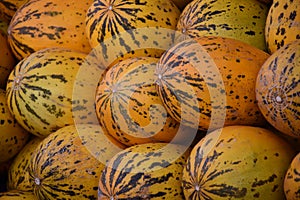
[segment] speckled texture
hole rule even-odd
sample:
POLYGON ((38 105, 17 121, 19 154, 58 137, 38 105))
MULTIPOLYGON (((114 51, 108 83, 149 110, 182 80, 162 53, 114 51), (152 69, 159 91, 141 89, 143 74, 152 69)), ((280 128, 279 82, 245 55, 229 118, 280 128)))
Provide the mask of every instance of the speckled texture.
POLYGON ((0 90, 0 156, 0 163, 8 161, 18 154, 21 150, 26 144, 29 138, 30 134, 24 129, 19 125, 10 112, 8 107, 5 90, 1 89, 0 90))
POLYGON ((284 189, 285 195, 287 200, 296 200, 300 198, 300 187, 299 183, 300 177, 300 153, 298 153, 293 159, 291 162, 286 174, 284 181, 284 189))
POLYGON ((266 47, 264 35, 265 23, 268 11, 268 7, 256 0, 233 0, 229 1, 225 0, 193 0, 183 11, 178 21, 177 29, 189 37, 210 36, 219 36, 232 38, 240 40, 256 47, 262 50, 266 50, 266 47))
POLYGON ((32 192, 21 191, 15 190, 10 190, 12 191, 8 191, 6 192, 0 193, 0 200, 38 200, 32 192))
POLYGON ((73 85, 75 81, 77 73, 80 67, 85 61, 86 54, 69 49, 55 48, 46 48, 48 49, 39 50, 17 64, 9 77, 7 87, 7 99, 10 111, 18 122, 21 125, 32 134, 42 137, 46 136, 55 131, 59 128, 73 123, 72 112, 72 100, 76 100, 81 103, 80 99, 72 99, 72 93, 73 85))
POLYGON ((96 103, 96 110, 97 116, 101 125, 106 132, 110 134, 121 142, 128 146, 151 142, 170 142, 177 133, 179 126, 179 124, 168 115, 156 90, 154 71, 159 58, 143 57, 138 57, 136 58, 131 58, 120 62, 109 69, 97 88, 95 101, 96 103))
POLYGON ((196 200, 202 199, 205 200, 225 200, 232 199, 247 200, 251 199, 272 200, 284 200, 283 181, 284 177, 290 163, 296 152, 281 138, 266 129, 247 126, 229 126, 221 130, 217 130, 205 136, 193 149, 188 160, 183 172, 183 184, 185 199, 196 200))
POLYGON ((191 127, 197 126, 202 130, 206 130, 209 128, 220 128, 224 125, 238 125, 242 124, 253 125, 263 125, 265 121, 257 105, 255 95, 255 87, 256 79, 259 69, 269 56, 267 53, 252 46, 237 40, 212 36, 204 36, 195 40, 186 40, 179 43, 164 53, 159 62, 156 68, 157 83, 160 96, 169 114, 175 119, 184 125, 191 127), (223 125, 222 119, 225 120, 223 125))
POLYGON ((273 53, 280 48, 295 40, 300 40, 300 2, 297 0, 274 0, 270 8, 266 21, 265 36, 267 44, 268 52, 273 53))
POLYGON ((171 145, 164 150, 166 143, 151 143, 147 144, 135 145, 124 150, 115 155, 109 162, 102 174, 99 183, 98 200, 107 200, 116 199, 120 200, 139 199, 143 199, 160 200, 165 199, 180 200, 184 199, 181 184, 183 167, 187 158, 189 151, 184 152, 183 149, 186 149, 183 146, 171 145))
POLYGON ((38 50, 50 47, 61 47, 89 53, 91 50, 85 31, 85 14, 88 8, 93 1, 91 0, 83 0, 79 1, 73 0, 64 1, 60 0, 33 0, 23 5, 16 13, 10 23, 8 32, 9 34, 9 41, 15 55, 19 60, 38 50))
POLYGON ((300 80, 300 39, 285 46, 274 52, 261 68, 258 74, 256 85, 256 96, 259 108, 269 123, 281 132, 300 139, 300 80))

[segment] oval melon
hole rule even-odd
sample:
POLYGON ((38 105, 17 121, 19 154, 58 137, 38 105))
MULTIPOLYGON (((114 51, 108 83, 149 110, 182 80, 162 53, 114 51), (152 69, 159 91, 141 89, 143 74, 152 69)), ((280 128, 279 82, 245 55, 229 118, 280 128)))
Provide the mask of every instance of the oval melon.
POLYGON ((180 200, 184 199, 181 184, 183 167, 190 151, 183 146, 173 144, 161 143, 149 143, 147 144, 134 145, 116 154, 108 163, 101 175, 99 183, 98 196, 98 200, 115 199, 121 200, 136 199, 149 199, 158 200, 165 199, 180 200))
POLYGON ((71 125, 61 128, 47 137, 38 145, 33 154, 29 166, 30 181, 33 185, 33 189, 36 196, 40 199, 56 200, 59 199, 97 199, 97 192, 100 175, 106 164, 114 155, 123 149, 123 146, 112 138, 103 134, 99 126, 95 125, 82 124, 80 125, 71 125))
POLYGON ((17 11, 11 21, 8 29, 9 41, 12 50, 16 57, 20 60, 34 52, 41 49, 53 47, 67 48, 78 51, 81 51, 88 54, 91 50, 85 30, 85 14, 88 8, 93 1, 91 0, 83 0, 79 1, 73 0, 64 1, 58 0, 33 0, 27 2, 19 9, 17 11))
POLYGON ((255 85, 258 72, 263 64, 270 55, 259 49, 235 39, 212 36, 201 37, 182 41, 166 51, 161 58, 156 68, 156 78, 157 88, 162 101, 168 112, 175 120, 186 126, 198 128, 202 130, 213 129, 223 127, 223 125, 263 125, 265 120, 258 107, 256 102, 255 91, 255 85))
POLYGON ((279 49, 268 58, 259 71, 256 83, 256 96, 259 108, 264 116, 270 124, 283 133, 295 137, 300 138, 300 111, 299 107, 300 99, 300 48, 300 40, 297 40, 279 49))
POLYGON ((212 199, 217 200, 236 199, 284 200, 283 182, 286 172, 291 161, 295 155, 295 152, 286 141, 279 137, 269 130, 261 128, 248 126, 228 126, 209 133, 194 147, 187 161, 187 164, 183 172, 183 187, 185 199, 212 199))

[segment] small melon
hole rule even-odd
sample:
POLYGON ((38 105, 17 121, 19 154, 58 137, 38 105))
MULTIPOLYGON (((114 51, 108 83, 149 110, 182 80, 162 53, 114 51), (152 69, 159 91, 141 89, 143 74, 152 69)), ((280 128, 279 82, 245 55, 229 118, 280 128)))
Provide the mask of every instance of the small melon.
POLYGON ((99 183, 98 196, 98 200, 109 200, 116 199, 120 200, 137 199, 143 199, 160 200, 165 199, 180 200, 184 199, 181 183, 182 179, 182 171, 190 151, 185 146, 163 143, 150 143, 146 144, 135 145, 125 149, 114 156, 108 163, 101 175, 99 183))
POLYGON ((209 133, 195 146, 190 154, 183 172, 183 188, 185 199, 197 200, 202 199, 224 200, 233 199, 240 199, 247 200, 251 199, 272 200, 284 200, 283 181, 287 170, 291 161, 296 153, 287 142, 269 130, 257 127, 245 126, 228 126, 209 133))
POLYGON ((298 153, 293 159, 287 171, 284 181, 284 189, 285 195, 287 200, 295 200, 300 199, 300 186, 299 182, 300 178, 300 153, 298 153))
POLYGON ((300 138, 300 87, 300 40, 297 40, 279 49, 268 58, 261 68, 258 74, 256 84, 256 97, 260 111, 270 124, 283 133, 295 137, 300 138))
POLYGON ((274 0, 269 10, 266 21, 265 33, 265 37, 268 51, 272 54, 273 53, 280 48, 296 40, 300 40, 300 2, 297 0, 274 0))

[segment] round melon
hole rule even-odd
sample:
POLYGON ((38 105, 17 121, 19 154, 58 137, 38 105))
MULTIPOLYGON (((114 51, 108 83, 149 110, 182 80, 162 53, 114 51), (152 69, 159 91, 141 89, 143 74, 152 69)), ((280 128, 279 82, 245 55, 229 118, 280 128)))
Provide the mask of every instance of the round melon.
POLYGON ((272 54, 263 65, 259 71, 256 83, 256 96, 259 107, 262 113, 269 123, 281 132, 292 136, 300 138, 300 110, 299 106, 300 100, 300 81, 299 83, 300 75, 300 40, 297 40, 281 48, 272 54))
POLYGON ((44 139, 37 147, 32 155, 29 167, 30 181, 32 182, 35 195, 40 199, 56 200, 59 199, 78 199, 82 200, 87 199, 97 199, 97 192, 100 175, 106 164, 113 156, 124 148, 124 147, 112 138, 103 134, 99 126, 95 125, 82 124, 80 125, 72 125, 61 128, 44 139))
POLYGON ((10 190, 12 191, 8 191, 0 193, 0 200, 38 200, 38 199, 32 192, 24 191, 14 190, 10 190))
POLYGON ((0 163, 9 161, 11 159, 18 154, 21 150, 26 144, 29 138, 30 134, 24 129, 19 125, 10 112, 7 104, 6 93, 3 89, 0 89, 0 111, 1 109, 0 118, 0 163))
POLYGON ((113 199, 123 200, 134 199, 149 199, 158 200, 165 199, 180 200, 184 199, 181 183, 182 179, 182 171, 189 152, 184 146, 164 143, 150 143, 146 144, 134 145, 116 154, 108 163, 101 175, 99 184, 98 195, 98 200, 113 199))
POLYGON ((65 1, 57 0, 47 1, 49 0, 33 0, 26 3, 18 9, 11 21, 8 30, 9 38, 9 42, 16 57, 20 60, 34 52, 45 48, 56 47, 67 48, 78 51, 81 51, 88 54, 91 50, 85 30, 85 14, 88 8, 93 1, 91 0, 84 0, 80 1, 72 0, 65 1))
POLYGON ((9 75, 13 69, 17 62, 12 52, 7 39, 7 35, 5 33, 0 30, 0 49, 1 47, 0 56, 0 88, 5 90, 7 81, 9 75))
POLYGON ((268 50, 271 54, 282 47, 295 40, 300 40, 300 5, 299 1, 295 0, 274 0, 269 10, 266 21, 265 33, 265 37, 268 50))
POLYGON ((287 171, 284 181, 284 189, 285 195, 287 200, 295 200, 300 199, 300 186, 299 182, 300 178, 300 153, 298 153, 293 159, 287 171))
POLYGON ((166 51, 160 59, 155 72, 158 91, 164 105, 171 116, 183 125, 204 130, 220 128, 224 125, 263 125, 265 120, 258 107, 256 102, 255 91, 255 83, 258 72, 269 55, 263 51, 257 48, 235 39, 212 36, 201 37, 182 41, 166 51))
POLYGON ((27 0, 1 0, 0 3, 0 14, 4 20, 5 19, 7 22, 11 22, 10 21, 16 12, 21 6, 27 2, 29 1, 27 0))
POLYGON ((183 172, 183 188, 185 199, 215 199, 213 200, 242 199, 280 200, 284 199, 284 193, 283 186, 285 174, 291 161, 295 155, 295 151, 291 148, 289 144, 269 130, 261 128, 248 126, 228 126, 209 133, 193 148, 183 172))
POLYGON ((67 125, 73 124, 72 109, 73 104, 77 104, 77 99, 73 99, 72 95, 73 85, 78 71, 80 67, 85 61, 86 54, 81 52, 63 48, 46 48, 33 53, 19 62, 9 76, 7 86, 7 101, 11 112, 17 121, 28 131, 35 135, 42 137, 46 136, 60 128, 67 125))
POLYGON ((180 11, 171 0, 156 0, 146 1, 124 0, 117 0, 113 1, 105 0, 94 1, 94 2, 87 11, 86 18, 86 31, 91 47, 102 53, 98 54, 103 57, 104 60, 109 60, 108 66, 112 66, 112 61, 121 60, 131 57, 142 56, 147 56, 160 57, 164 50, 173 43, 173 38, 170 32, 175 31, 177 22, 180 14, 180 11))
POLYGON ((179 124, 167 113, 157 92, 156 87, 154 74, 156 65, 159 60, 158 58, 146 57, 137 57, 135 58, 129 58, 121 61, 108 70, 97 88, 95 101, 96 107, 96 113, 103 130, 117 139, 121 142, 128 146, 145 143, 154 142, 169 142, 174 141, 179 142, 184 139, 183 133, 179 131, 179 124), (178 132, 178 135, 175 139, 175 137, 178 132))
POLYGON ((42 139, 42 138, 35 136, 30 139, 30 140, 22 149, 13 159, 8 171, 8 176, 7 187, 9 191, 13 190, 28 191, 33 191, 33 185, 34 184, 30 183, 30 178, 28 168, 31 161, 31 157, 37 146, 41 143, 42 139))
POLYGON ((265 23, 268 12, 268 7, 264 4, 256 0, 230 0, 232 1, 223 0, 213 1, 209 0, 194 0, 186 6, 180 16, 177 26, 177 30, 183 33, 186 37, 215 36, 227 37, 239 40, 254 46, 262 50, 266 50, 266 47, 264 33, 265 23))

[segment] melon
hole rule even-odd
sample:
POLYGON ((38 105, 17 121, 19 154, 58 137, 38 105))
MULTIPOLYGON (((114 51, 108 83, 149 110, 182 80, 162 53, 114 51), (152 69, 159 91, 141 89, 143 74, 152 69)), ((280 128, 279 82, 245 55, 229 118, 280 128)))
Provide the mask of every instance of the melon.
POLYGON ((173 38, 170 32, 175 31, 177 22, 180 14, 180 11, 171 0, 153 0, 147 1, 125 0, 117 0, 113 1, 107 0, 94 1, 94 2, 89 8, 86 15, 86 31, 91 47, 96 51, 100 51, 98 54, 103 57, 102 59, 109 61, 107 65, 111 66, 119 60, 139 56, 145 56, 160 57, 167 47, 171 46, 173 42, 173 38))
POLYGON ((262 50, 266 50, 265 35, 265 27, 268 10, 268 6, 256 0, 233 0, 229 1, 225 0, 194 0, 186 6, 180 16, 177 26, 177 30, 183 33, 183 39, 186 37, 215 36, 227 37, 239 40, 254 46, 262 50))
POLYGON ((178 130, 180 124, 169 115, 164 107, 162 102, 156 89, 155 78, 154 74, 156 65, 159 59, 151 57, 138 57, 134 58, 129 58, 118 63, 108 70, 97 88, 95 100, 97 116, 100 124, 104 131, 111 135, 127 146, 152 142, 168 142, 179 143, 188 138, 192 140, 183 129, 178 130))
POLYGON ((209 133, 192 149, 186 165, 183 171, 183 188, 185 199, 212 199, 216 200, 235 199, 242 199, 281 200, 285 197, 283 188, 284 178, 287 170, 291 161, 295 155, 295 152, 286 141, 279 137, 269 130, 262 128, 250 126, 228 126, 209 133))
POLYGON ((269 10, 266 21, 265 34, 265 38, 267 46, 268 51, 272 54, 277 50, 291 42, 295 40, 300 40, 300 5, 299 1, 295 0, 274 0, 269 10))
POLYGON ((5 90, 7 81, 9 75, 13 69, 17 62, 12 52, 7 39, 7 36, 4 31, 3 33, 1 28, 0 33, 0 49, 1 47, 0 56, 0 88, 5 90))
POLYGON ((299 107, 300 99, 300 48, 300 40, 297 40, 279 49, 268 58, 259 71, 256 83, 256 96, 259 108, 268 122, 282 133, 295 137, 300 138, 300 111, 299 107))
POLYGON ((113 156, 125 147, 116 141, 111 137, 104 135, 99 126, 95 125, 82 124, 80 125, 71 125, 63 127, 46 137, 36 148, 32 155, 29 166, 30 181, 33 185, 34 194, 40 199, 56 200, 59 199, 86 199, 93 200, 97 199, 97 192, 100 175, 106 164, 113 156))
POLYGON ((47 48, 54 47, 67 48, 78 51, 81 51, 88 54, 91 50, 85 30, 85 14, 88 8, 93 1, 91 0, 84 0, 80 1, 72 0, 65 1, 57 0, 33 0, 26 3, 18 9, 11 21, 8 30, 9 42, 16 57, 20 60, 26 57, 35 51, 47 48))
POLYGON ((284 181, 284 189, 285 195, 287 200, 295 200, 300 199, 300 186, 299 182, 300 178, 300 153, 298 153, 293 159, 291 162, 286 174, 284 181))
POLYGON ((0 89, 0 111, 1 109, 0 118, 0 163, 3 163, 8 161, 18 154, 21 150, 26 144, 28 140, 30 135, 14 118, 10 112, 8 106, 6 96, 6 92, 2 89, 0 89))
POLYGON ((259 126, 264 125, 265 120, 257 105, 255 93, 255 86, 257 75, 261 67, 270 55, 265 52, 248 44, 234 39, 215 36, 204 36, 202 37, 185 40, 175 45, 164 53, 160 59, 155 71, 157 87, 158 92, 167 111, 172 117, 183 125, 204 130, 220 128, 224 125, 254 125, 259 126))
POLYGON ((12 191, 8 191, 0 193, 0 200, 38 200, 32 192, 24 191, 14 190, 10 190, 12 191))
POLYGON ((39 137, 35 136, 33 136, 22 149, 13 159, 8 170, 8 175, 7 188, 9 191, 13 190, 28 191, 32 191, 33 193, 33 185, 34 184, 30 183, 30 178, 28 168, 31 161, 31 157, 36 147, 40 144, 43 139, 39 137))
POLYGON ((120 200, 137 199, 149 199, 158 200, 165 199, 180 200, 184 199, 181 183, 182 179, 182 171, 186 161, 189 151, 186 147, 179 145, 163 143, 149 143, 147 144, 134 145, 118 153, 112 158, 109 161, 101 175, 99 183, 98 196, 98 200, 116 199, 120 200))
POLYGON ((4 20, 6 20, 7 22, 11 22, 10 21, 16 12, 21 6, 27 2, 29 1, 27 0, 1 0, 0 3, 0 14, 4 20))
POLYGON ((72 92, 77 73, 80 67, 85 61, 86 54, 74 50, 56 47, 51 48, 46 48, 33 53, 19 62, 9 76, 6 91, 7 89, 7 100, 10 111, 21 126, 31 133, 40 137, 44 137, 55 131, 61 127, 68 125, 73 124, 72 108, 80 99, 73 99, 72 92))

